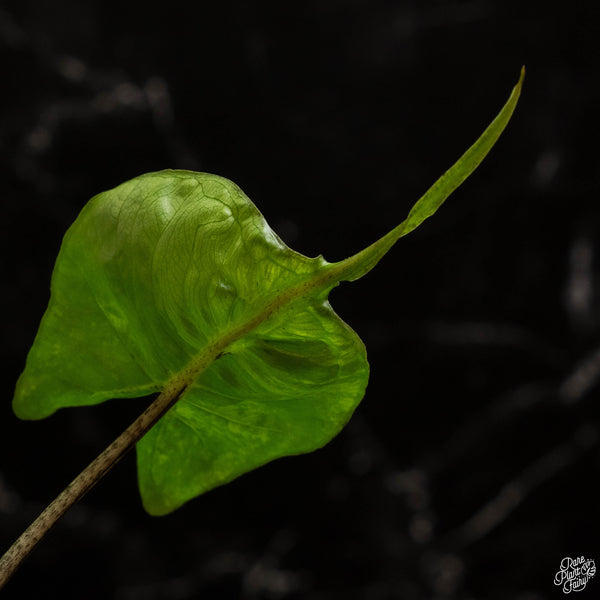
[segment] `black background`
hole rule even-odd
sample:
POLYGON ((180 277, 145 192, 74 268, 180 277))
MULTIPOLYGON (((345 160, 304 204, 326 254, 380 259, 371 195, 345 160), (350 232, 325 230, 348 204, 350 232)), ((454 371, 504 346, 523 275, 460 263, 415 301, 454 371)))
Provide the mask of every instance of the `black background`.
MULTIPOLYGON (((49 501, 144 408, 148 399, 111 402, 94 408, 64 410, 43 422, 19 422, 10 410, 11 394, 49 297, 49 278, 62 236, 89 197, 146 171, 183 168, 218 173, 241 185, 287 244, 305 254, 339 260, 357 251, 401 221, 414 201, 471 144, 502 106, 525 63, 528 72, 520 105, 501 140, 479 169, 430 222, 404 240, 363 280, 337 288, 330 299, 337 312, 365 339, 372 375, 365 399, 343 433, 317 453, 276 461, 196 500, 166 518, 150 518, 140 506, 131 454, 54 528, 2 592, 3 598, 170 599, 214 598, 338 600, 496 599, 537 600, 564 597, 552 580, 564 555, 600 559, 597 479, 600 467, 597 381, 600 373, 600 323, 597 246, 600 223, 597 140, 599 10, 596 2, 418 1, 315 0, 291 3, 210 2, 150 4, 109 0, 40 2, 21 0, 0 2, 0 142, 2 397, 0 412, 0 542, 6 548, 49 501)), ((600 582, 593 578, 580 597, 597 597, 600 582)))

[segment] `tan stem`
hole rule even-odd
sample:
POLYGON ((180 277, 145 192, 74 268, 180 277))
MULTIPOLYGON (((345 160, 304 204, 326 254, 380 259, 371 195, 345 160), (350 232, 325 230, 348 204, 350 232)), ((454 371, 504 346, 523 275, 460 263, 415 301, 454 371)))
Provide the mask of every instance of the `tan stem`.
POLYGON ((69 508, 83 497, 148 431, 173 405, 179 398, 185 389, 185 385, 175 384, 166 387, 147 409, 112 443, 72 481, 23 533, 8 550, 0 560, 0 590, 24 560, 53 525, 66 513, 69 508))

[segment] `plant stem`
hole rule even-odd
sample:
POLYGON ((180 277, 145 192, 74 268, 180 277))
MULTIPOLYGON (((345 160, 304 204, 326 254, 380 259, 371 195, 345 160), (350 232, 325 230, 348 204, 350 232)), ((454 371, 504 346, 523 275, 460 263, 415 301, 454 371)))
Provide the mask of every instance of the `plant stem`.
POLYGON ((165 387, 161 393, 143 413, 111 444, 72 481, 44 510, 14 543, 0 560, 0 590, 24 560, 53 525, 66 513, 69 508, 83 497, 149 430, 177 401, 187 386, 179 381, 165 387))

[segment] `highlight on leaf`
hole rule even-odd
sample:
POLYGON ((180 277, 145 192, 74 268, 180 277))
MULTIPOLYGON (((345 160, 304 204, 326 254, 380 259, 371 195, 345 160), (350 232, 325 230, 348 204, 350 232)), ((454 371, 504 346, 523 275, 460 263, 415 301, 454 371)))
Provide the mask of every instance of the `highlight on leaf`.
POLYGON ((369 373, 365 347, 356 333, 335 314, 328 301, 328 292, 342 281, 356 280, 373 268, 397 240, 429 218, 478 165, 500 136, 515 109, 525 71, 499 114, 469 150, 417 201, 406 220, 367 248, 342 261, 331 264, 321 257, 308 258, 292 250, 271 230, 261 213, 235 183, 215 175, 170 169, 143 175, 90 199, 64 237, 52 277, 50 300, 16 389, 13 404, 15 414, 24 419, 45 418, 60 408, 98 404, 109 399, 170 392, 168 410, 137 443, 139 486, 144 506, 150 514, 167 514, 192 498, 278 457, 308 452, 323 446, 345 426, 364 395, 369 373))

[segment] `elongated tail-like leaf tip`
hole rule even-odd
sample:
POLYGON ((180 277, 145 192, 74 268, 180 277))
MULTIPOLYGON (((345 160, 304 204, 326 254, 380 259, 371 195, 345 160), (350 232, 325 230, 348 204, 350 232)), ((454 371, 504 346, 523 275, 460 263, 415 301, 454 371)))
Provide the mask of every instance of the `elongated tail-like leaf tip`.
POLYGON ((338 263, 336 281, 352 281, 361 277, 371 270, 395 243, 399 239, 417 228, 422 222, 435 213, 449 196, 478 166, 494 145, 510 120, 519 99, 525 74, 525 67, 523 66, 517 83, 504 106, 495 118, 476 141, 459 159, 453 166, 444 173, 414 205, 405 220, 383 237, 362 251, 338 263))

